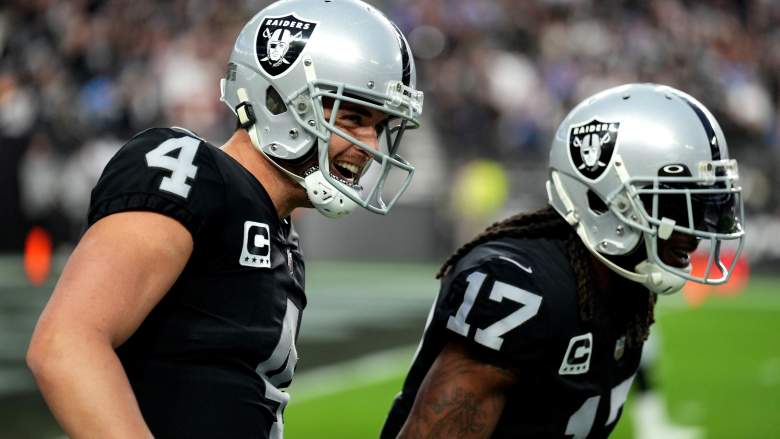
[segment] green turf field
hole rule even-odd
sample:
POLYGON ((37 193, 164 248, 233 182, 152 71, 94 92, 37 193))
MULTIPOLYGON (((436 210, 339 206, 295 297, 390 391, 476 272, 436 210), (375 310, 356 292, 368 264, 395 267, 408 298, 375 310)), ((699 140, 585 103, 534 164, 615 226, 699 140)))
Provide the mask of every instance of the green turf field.
MULTIPOLYGON (((661 299, 658 311, 657 324, 663 339, 658 374, 658 378, 669 404, 672 419, 678 423, 697 425, 703 428, 707 438, 780 438, 780 279, 758 278, 752 280, 746 292, 736 297, 713 296, 698 309, 689 309, 679 296, 661 299)), ((291 392, 293 397, 286 414, 286 437, 290 439, 325 438, 369 438, 377 436, 390 402, 399 387, 414 348, 410 346, 408 350, 392 352, 343 367, 342 373, 337 366, 318 376, 304 374, 296 381, 291 392), (371 365, 382 365, 378 373, 371 365)), ((631 438, 630 397, 625 414, 612 437, 631 438)))

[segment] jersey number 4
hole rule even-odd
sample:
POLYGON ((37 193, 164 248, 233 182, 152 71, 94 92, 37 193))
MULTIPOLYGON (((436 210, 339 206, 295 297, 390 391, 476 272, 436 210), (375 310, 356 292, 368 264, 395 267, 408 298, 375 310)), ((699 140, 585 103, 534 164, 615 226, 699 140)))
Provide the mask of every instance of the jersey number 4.
MULTIPOLYGON (((489 296, 490 300, 500 302, 506 299, 522 304, 521 308, 483 329, 478 327, 474 336, 475 341, 494 350, 500 350, 503 343, 503 335, 535 316, 538 312, 542 300, 541 296, 534 294, 522 289, 499 281, 495 281, 489 296)), ((467 338, 471 325, 465 321, 487 276, 483 273, 473 272, 466 279, 468 285, 465 293, 463 302, 454 316, 450 316, 447 323, 447 328, 467 338)))
POLYGON ((201 141, 191 137, 182 137, 167 140, 146 154, 145 158, 148 166, 152 168, 158 168, 167 170, 172 172, 170 176, 163 177, 159 187, 160 190, 174 194, 186 199, 191 189, 191 185, 187 183, 187 178, 194 179, 197 172, 197 167, 193 164, 196 153, 201 141), (176 159, 168 154, 178 149, 180 150, 176 159))
POLYGON ((265 397, 276 404, 276 421, 273 423, 268 439, 282 439, 284 434, 283 412, 289 400, 289 396, 284 390, 292 380, 298 357, 295 343, 300 311, 292 301, 288 299, 286 311, 279 340, 270 357, 256 367, 256 372, 265 383, 265 397))

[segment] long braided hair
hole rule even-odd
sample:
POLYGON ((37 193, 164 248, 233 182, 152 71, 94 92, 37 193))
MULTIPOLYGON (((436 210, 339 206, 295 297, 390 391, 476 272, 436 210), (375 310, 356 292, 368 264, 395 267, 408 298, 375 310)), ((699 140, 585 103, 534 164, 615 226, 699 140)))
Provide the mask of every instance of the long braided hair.
MULTIPOLYGON (((621 284, 621 290, 627 288, 641 291, 614 291, 603 294, 596 294, 592 272, 593 257, 572 228, 552 207, 548 206, 532 212, 517 214, 491 225, 473 239, 460 247, 445 261, 436 275, 437 280, 444 277, 457 263, 461 258, 477 246, 486 242, 504 237, 523 239, 545 238, 565 240, 569 261, 576 278, 579 316, 583 322, 593 321, 597 324, 614 321, 622 316, 625 320, 606 325, 607 329, 615 335, 626 334, 626 345, 631 346, 638 346, 645 341, 649 333, 649 327, 654 321, 654 308, 656 296, 643 287, 629 281, 621 284)), ((617 282, 623 282, 622 278, 617 282)))

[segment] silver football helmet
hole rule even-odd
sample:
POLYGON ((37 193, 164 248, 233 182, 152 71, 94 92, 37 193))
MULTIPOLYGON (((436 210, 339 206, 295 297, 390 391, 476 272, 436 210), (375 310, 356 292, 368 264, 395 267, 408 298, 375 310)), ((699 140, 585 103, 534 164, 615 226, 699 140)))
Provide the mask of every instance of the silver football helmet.
POLYGON ((396 26, 375 8, 358 0, 335 0, 320 2, 305 0, 286 0, 273 3, 251 19, 239 34, 228 65, 227 75, 221 82, 221 100, 237 115, 239 122, 248 132, 255 147, 286 174, 304 187, 314 207, 329 218, 348 214, 357 204, 375 213, 386 214, 409 185, 415 168, 397 153, 404 130, 418 127, 423 105, 423 93, 416 90, 416 74, 414 62, 408 43, 396 26), (360 141, 336 126, 336 113, 344 101, 383 111, 389 117, 378 130, 382 132, 379 149, 360 141), (372 159, 365 169, 345 169, 346 178, 329 164, 328 151, 332 135, 340 136, 362 150, 372 159), (303 171, 292 171, 315 157, 317 165, 303 171), (331 116, 326 120, 322 100, 332 102, 331 116))
POLYGON ((679 291, 687 280, 708 284, 721 284, 728 280, 744 243, 743 206, 736 161, 729 158, 726 140, 719 125, 711 113, 693 97, 671 87, 653 84, 630 84, 609 89, 586 99, 571 111, 559 126, 551 147, 547 188, 550 203, 573 227, 591 253, 618 274, 644 285, 654 292, 665 294, 679 291), (692 274, 690 264, 684 269, 664 263, 659 254, 659 240, 668 240, 673 232, 690 235, 709 244, 707 264, 700 276, 692 274), (615 259, 635 251, 643 243, 648 258, 632 267, 621 266, 615 259), (721 254, 721 244, 732 240, 735 248, 733 260, 727 267, 721 254))

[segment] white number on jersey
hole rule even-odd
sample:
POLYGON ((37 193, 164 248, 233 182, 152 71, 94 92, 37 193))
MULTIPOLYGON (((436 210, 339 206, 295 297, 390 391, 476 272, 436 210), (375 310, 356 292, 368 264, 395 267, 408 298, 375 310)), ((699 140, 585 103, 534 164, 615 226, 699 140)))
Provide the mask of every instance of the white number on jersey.
MULTIPOLYGON (((569 419, 565 433, 568 435, 573 435, 573 439, 585 439, 591 431, 598 407, 601 396, 597 395, 587 399, 582 405, 569 419)), ((611 389, 610 396, 610 413, 605 425, 608 425, 616 421, 618 412, 625 402, 634 377, 633 375, 621 383, 611 389)))
MULTIPOLYGON (((494 350, 500 350, 503 343, 503 335, 527 321, 537 314, 542 300, 541 296, 534 294, 522 289, 496 280, 490 292, 489 299, 501 303, 505 298, 523 305, 520 309, 499 320, 486 328, 477 330, 474 337, 475 341, 494 350)), ((484 273, 473 272, 466 279, 468 285, 465 293, 463 302, 454 316, 450 316, 447 323, 447 328, 465 337, 468 336, 470 325, 466 323, 466 319, 476 299, 478 293, 486 277, 484 273)))
POLYGON ((197 172, 197 168, 193 163, 198 147, 202 141, 191 137, 182 137, 167 140, 145 155, 148 167, 164 169, 173 172, 170 176, 163 177, 159 189, 179 196, 186 199, 192 186, 187 183, 187 178, 194 179, 197 172), (177 149, 181 150, 176 158, 166 155, 177 149))
POLYGON ((299 311, 295 304, 288 299, 287 306, 279 341, 268 359, 257 366, 256 372, 265 383, 265 397, 280 404, 276 411, 276 421, 271 428, 270 439, 283 439, 283 412, 289 400, 289 395, 280 387, 291 381, 298 358, 295 342, 299 311), (281 372, 275 372, 282 367, 286 362, 286 367, 281 372), (269 371, 276 374, 268 376, 269 371))

